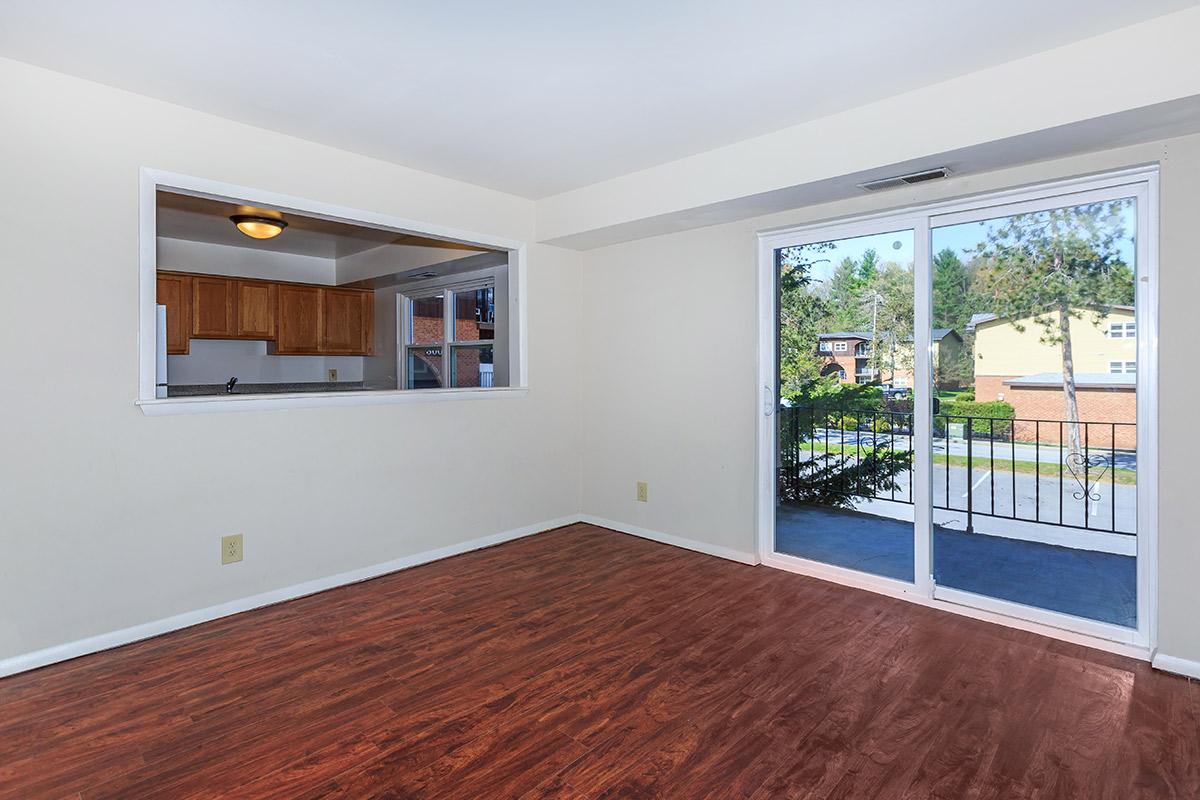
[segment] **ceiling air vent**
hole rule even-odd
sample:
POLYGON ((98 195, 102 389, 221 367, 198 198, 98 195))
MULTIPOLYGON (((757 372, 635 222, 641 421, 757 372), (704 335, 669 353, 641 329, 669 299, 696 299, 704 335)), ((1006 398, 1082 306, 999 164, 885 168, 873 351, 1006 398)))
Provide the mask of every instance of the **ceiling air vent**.
POLYGON ((867 191, 876 191, 921 183, 933 180, 944 179, 951 174, 947 168, 941 167, 933 169, 910 174, 879 179, 858 184, 859 187, 867 191))

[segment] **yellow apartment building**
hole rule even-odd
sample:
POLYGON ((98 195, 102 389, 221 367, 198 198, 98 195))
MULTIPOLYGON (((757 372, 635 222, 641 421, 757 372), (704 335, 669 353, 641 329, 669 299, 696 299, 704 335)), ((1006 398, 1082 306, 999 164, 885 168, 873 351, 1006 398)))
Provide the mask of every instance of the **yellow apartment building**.
MULTIPOLYGON (((974 330, 974 377, 976 401, 1002 400, 1013 405, 1018 420, 1038 420, 1042 423, 1025 422, 1017 424, 1017 437, 1058 442, 1060 421, 1065 420, 1061 345, 1043 341, 1045 330, 1032 316, 1014 321, 988 313, 974 316, 967 330, 974 330)), ((1115 306, 1098 322, 1093 311, 1080 309, 1080 317, 1071 317, 1070 326, 1080 421, 1110 425, 1088 425, 1089 433, 1097 437, 1091 444, 1103 446, 1115 440, 1118 447, 1135 447, 1137 347, 1136 323, 1133 306, 1115 306)))

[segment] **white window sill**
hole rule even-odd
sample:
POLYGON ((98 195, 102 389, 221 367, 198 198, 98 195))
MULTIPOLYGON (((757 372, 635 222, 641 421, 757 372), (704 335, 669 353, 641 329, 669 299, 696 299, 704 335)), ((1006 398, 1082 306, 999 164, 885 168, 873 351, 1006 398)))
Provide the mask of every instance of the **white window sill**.
POLYGON ((146 416, 155 416, 326 407, 359 406, 524 397, 528 391, 527 387, 499 387, 495 388, 389 390, 365 390, 346 392, 311 392, 277 394, 202 396, 134 400, 146 416))

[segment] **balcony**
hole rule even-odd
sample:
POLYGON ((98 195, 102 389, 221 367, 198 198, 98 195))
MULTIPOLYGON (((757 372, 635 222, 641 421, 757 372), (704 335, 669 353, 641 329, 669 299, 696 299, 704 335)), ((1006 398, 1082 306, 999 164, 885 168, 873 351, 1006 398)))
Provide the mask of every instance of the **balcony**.
MULTIPOLYGON (((1081 449, 1073 453, 1069 445, 1072 423, 1063 420, 1003 419, 935 415, 932 459, 934 580, 940 585, 1126 627, 1136 627, 1136 424, 1125 422, 1076 422, 1081 449)), ((913 419, 910 411, 794 407, 780 409, 776 551, 906 581, 913 581, 913 419)))

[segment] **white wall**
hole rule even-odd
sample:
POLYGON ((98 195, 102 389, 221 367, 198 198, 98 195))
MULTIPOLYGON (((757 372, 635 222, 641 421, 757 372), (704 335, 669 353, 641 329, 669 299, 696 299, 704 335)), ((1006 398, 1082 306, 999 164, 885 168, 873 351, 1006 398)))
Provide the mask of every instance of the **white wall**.
POLYGON ((246 248, 219 244, 157 237, 157 265, 159 269, 270 280, 290 281, 328 285, 340 283, 336 278, 337 263, 334 259, 246 248))
POLYGON ((138 169, 144 165, 523 241, 532 236, 532 204, 528 201, 239 124, 6 60, 0 60, 0 96, 8 113, 0 143, 0 173, 9 189, 0 200, 0 235, 6 243, 0 307, 0 341, 5 367, 0 424, 0 553, 0 659, 578 512, 579 505, 578 338, 579 256, 554 247, 530 245, 528 264, 529 391, 525 396, 481 400, 148 418, 138 410, 138 169), (245 562, 221 567, 218 538, 233 531, 245 534, 245 562), (460 438, 491 443, 465 459, 445 446, 460 438))
POLYGON ((343 382, 355 382, 364 380, 364 356, 280 356, 268 355, 267 341, 217 340, 191 339, 188 355, 168 355, 168 383, 172 386, 225 383, 230 377, 237 377, 241 384, 265 383, 327 382, 329 369, 337 369, 337 380, 343 382))
POLYGON ((374 355, 363 358, 363 379, 366 385, 375 389, 398 389, 398 371, 397 289, 393 287, 376 289, 374 296, 374 355))
POLYGON ((1200 388, 1195 370, 1171 367, 1188 363, 1200 280, 1195 232, 1200 215, 1200 137, 1190 137, 957 179, 603 248, 584 253, 582 383, 583 421, 583 510, 587 514, 743 552, 755 551, 755 429, 760 397, 756 371, 757 313, 757 231, 1146 163, 1161 162, 1161 284, 1160 471, 1160 650, 1174 656, 1200 661, 1200 595, 1195 588, 1200 568, 1200 511, 1196 504, 1194 461, 1200 435, 1190 421, 1200 388), (649 503, 635 502, 636 480, 649 481, 649 503))

